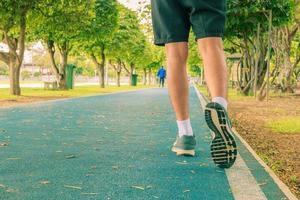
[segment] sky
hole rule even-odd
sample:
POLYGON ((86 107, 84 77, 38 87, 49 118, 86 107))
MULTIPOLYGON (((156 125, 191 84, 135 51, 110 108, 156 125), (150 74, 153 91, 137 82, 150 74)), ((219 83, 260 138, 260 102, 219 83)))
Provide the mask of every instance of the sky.
MULTIPOLYGON (((118 0, 119 2, 132 9, 137 10, 138 6, 138 0, 118 0)), ((146 0, 149 2, 150 4, 150 0, 146 0)))

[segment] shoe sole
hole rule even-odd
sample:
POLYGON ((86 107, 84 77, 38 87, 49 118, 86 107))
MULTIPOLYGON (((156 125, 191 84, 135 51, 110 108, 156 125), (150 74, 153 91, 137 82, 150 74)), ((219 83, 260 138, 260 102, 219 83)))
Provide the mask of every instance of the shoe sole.
POLYGON ((223 107, 215 103, 209 103, 205 110, 205 117, 208 127, 215 133, 215 137, 213 139, 211 145, 211 155, 214 162, 218 167, 223 168, 230 168, 234 163, 236 159, 237 153, 237 146, 234 138, 233 133, 226 119, 225 111, 223 107))
POLYGON ((194 158, 195 154, 195 150, 186 150, 178 149, 174 147, 173 146, 171 150, 176 153, 177 156, 193 156, 194 158))

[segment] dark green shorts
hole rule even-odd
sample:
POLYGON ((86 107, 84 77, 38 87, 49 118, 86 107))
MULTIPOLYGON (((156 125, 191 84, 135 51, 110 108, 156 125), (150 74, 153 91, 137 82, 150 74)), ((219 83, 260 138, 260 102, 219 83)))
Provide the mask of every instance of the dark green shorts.
POLYGON ((165 45, 166 43, 179 42, 187 42, 189 37, 190 28, 192 27, 193 30, 197 39, 208 37, 223 37, 225 24, 226 12, 226 0, 151 0, 152 8, 152 16, 154 32, 155 42, 156 45, 165 45))

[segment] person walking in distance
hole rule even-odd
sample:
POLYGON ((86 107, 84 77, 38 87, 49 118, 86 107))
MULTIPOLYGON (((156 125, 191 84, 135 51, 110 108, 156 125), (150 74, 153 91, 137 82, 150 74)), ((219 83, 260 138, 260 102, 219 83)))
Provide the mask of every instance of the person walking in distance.
POLYGON ((221 168, 229 168, 234 164, 237 154, 237 149, 231 123, 227 113, 227 70, 223 48, 223 43, 222 38, 224 34, 225 21, 226 17, 226 0, 151 0, 154 35, 154 43, 159 46, 165 46, 167 61, 168 80, 167 80, 169 93, 172 105, 177 119, 178 133, 176 140, 171 149, 178 155, 184 155, 195 156, 195 151, 196 141, 190 120, 189 107, 189 87, 186 67, 188 54, 188 43, 190 30, 192 27, 204 65, 206 83, 209 89, 212 98, 212 102, 208 103, 205 110, 205 117, 208 127, 215 133, 211 145, 211 153, 214 163, 221 168))
POLYGON ((159 87, 164 87, 165 80, 166 76, 166 71, 162 65, 161 67, 157 73, 157 77, 159 78, 159 87))

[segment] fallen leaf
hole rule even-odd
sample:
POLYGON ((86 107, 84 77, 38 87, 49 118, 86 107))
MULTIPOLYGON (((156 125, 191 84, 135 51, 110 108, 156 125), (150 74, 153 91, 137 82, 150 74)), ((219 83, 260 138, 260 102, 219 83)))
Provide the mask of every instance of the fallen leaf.
POLYGON ((100 193, 90 193, 82 192, 81 195, 98 195, 100 193))
POLYGON ((112 166, 112 169, 116 170, 120 168, 117 166, 112 166))
POLYGON ((64 185, 64 187, 68 188, 81 190, 82 188, 78 186, 68 185, 64 185))
POLYGON ((262 186, 267 184, 267 182, 262 182, 264 183, 260 183, 257 185, 262 186))
POLYGON ((50 183, 50 181, 46 180, 42 180, 44 181, 40 181, 40 184, 46 185, 50 183))
POLYGON ((179 161, 175 162, 175 163, 183 165, 187 165, 188 163, 185 161, 179 162, 181 161, 179 161))
POLYGON ((11 158, 7 158, 7 160, 18 160, 22 158, 12 157, 11 158))
POLYGON ((10 188, 5 191, 11 193, 13 192, 17 192, 17 190, 10 188))
POLYGON ((76 158, 76 156, 74 155, 66 155, 65 158, 68 159, 76 158))
POLYGON ((0 143, 0 147, 3 147, 8 146, 8 143, 4 142, 2 143, 0 143))
POLYGON ((134 186, 134 185, 130 187, 141 190, 145 190, 145 188, 141 186, 134 186))

